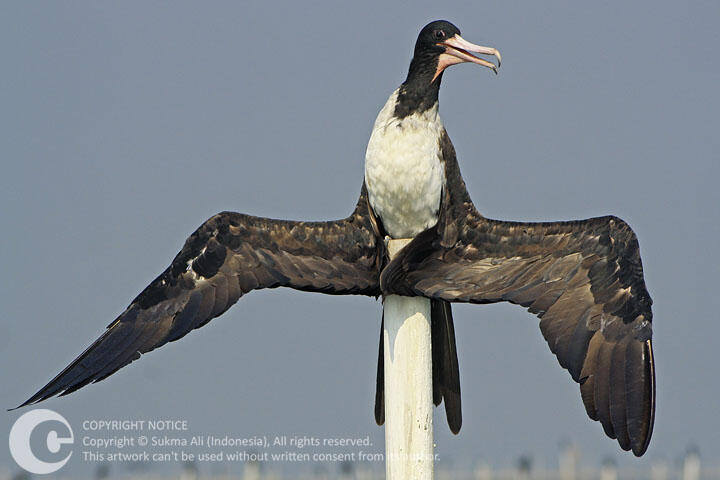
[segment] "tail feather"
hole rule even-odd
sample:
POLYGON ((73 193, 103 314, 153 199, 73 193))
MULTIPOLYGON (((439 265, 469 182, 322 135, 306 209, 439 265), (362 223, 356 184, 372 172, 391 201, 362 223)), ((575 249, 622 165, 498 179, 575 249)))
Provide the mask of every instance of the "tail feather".
MULTIPOLYGON (((450 303, 442 300, 431 300, 432 373, 433 377, 433 402, 437 407, 444 398, 447 421, 450 429, 455 435, 460 431, 462 420, 459 369, 452 313, 450 303)), ((377 425, 383 425, 385 420, 384 394, 384 316, 383 314, 379 343, 377 376, 374 414, 377 425)))
POLYGON ((458 361, 452 312, 450 302, 438 300, 431 300, 431 315, 433 370, 438 366, 438 380, 439 386, 434 385, 433 390, 439 390, 444 401, 447 420, 451 431, 455 434, 459 432, 462 424, 461 397, 458 361))
POLYGON ((384 396, 384 310, 383 313, 380 332, 379 348, 377 367, 376 385, 375 408, 374 407, 375 420, 378 425, 383 425, 385 421, 384 396))

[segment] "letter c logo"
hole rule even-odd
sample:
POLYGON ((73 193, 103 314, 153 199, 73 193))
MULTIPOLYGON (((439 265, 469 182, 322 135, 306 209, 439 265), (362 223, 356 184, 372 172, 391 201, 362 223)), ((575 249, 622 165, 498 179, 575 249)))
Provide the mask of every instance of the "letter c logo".
POLYGON ((10 431, 9 440, 9 446, 11 454, 15 461, 20 467, 33 474, 48 474, 56 471, 63 467, 72 455, 72 451, 62 460, 55 462, 46 462, 36 457, 31 448, 31 436, 33 431, 38 425, 50 421, 56 421, 62 423, 67 429, 69 436, 59 437, 57 430, 51 430, 48 434, 46 440, 47 451, 51 453, 59 453, 62 444, 70 444, 74 442, 73 433, 70 425, 64 417, 54 411, 46 409, 36 409, 26 413, 17 419, 10 431))

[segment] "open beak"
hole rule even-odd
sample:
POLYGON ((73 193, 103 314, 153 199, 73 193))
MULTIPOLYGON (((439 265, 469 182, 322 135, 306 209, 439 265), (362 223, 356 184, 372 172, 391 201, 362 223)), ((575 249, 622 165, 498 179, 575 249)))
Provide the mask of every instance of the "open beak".
POLYGON ((445 52, 440 55, 436 72, 433 80, 449 66, 460 63, 469 62, 475 63, 490 68, 497 74, 497 70, 500 66, 501 62, 501 56, 499 51, 494 48, 481 46, 473 44, 465 40, 460 35, 456 35, 444 41, 437 44, 446 48, 445 52), (471 52, 487 55, 492 55, 496 57, 498 61, 497 65, 472 55, 471 52))

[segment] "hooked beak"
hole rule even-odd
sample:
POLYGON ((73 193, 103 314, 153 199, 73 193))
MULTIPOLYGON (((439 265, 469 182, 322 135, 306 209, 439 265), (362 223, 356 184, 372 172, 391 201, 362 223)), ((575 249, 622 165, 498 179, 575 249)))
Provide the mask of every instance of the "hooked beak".
POLYGON ((440 43, 437 45, 445 47, 445 52, 440 55, 436 72, 433 81, 449 66, 460 63, 470 62, 490 68, 497 74, 497 70, 500 66, 501 62, 501 56, 499 51, 494 48, 481 46, 473 44, 465 40, 460 35, 456 35, 440 43), (487 55, 492 55, 496 57, 498 61, 497 65, 472 55, 471 52, 487 55))

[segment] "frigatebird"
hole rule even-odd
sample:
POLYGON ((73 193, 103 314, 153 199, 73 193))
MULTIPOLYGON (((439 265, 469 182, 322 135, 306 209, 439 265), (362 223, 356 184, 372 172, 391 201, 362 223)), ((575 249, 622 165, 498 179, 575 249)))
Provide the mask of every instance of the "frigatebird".
MULTIPOLYGON (((451 302, 492 303, 504 301, 524 306, 540 318, 540 328, 553 353, 579 386, 588 417, 601 422, 606 434, 639 457, 646 451, 651 437, 655 406, 655 375, 652 349, 651 300, 644 283, 638 240, 629 226, 618 217, 608 216, 575 221, 532 223, 492 220, 481 215, 471 201, 459 169, 454 149, 438 113, 438 94, 445 68, 468 61, 497 71, 501 58, 497 49, 475 45, 463 39, 457 27, 446 21, 434 21, 423 28, 418 36, 407 78, 391 95, 377 117, 366 152, 365 176, 354 212, 348 217, 337 221, 315 222, 277 220, 224 211, 208 219, 189 237, 168 268, 152 281, 84 352, 21 406, 29 405, 57 395, 66 395, 92 382, 98 382, 153 349, 180 338, 226 311, 243 295, 255 289, 282 287, 338 295, 389 295, 422 296, 431 299, 431 317, 434 404, 444 400, 449 427, 456 434, 461 426, 460 385, 451 302), (387 238, 414 238, 391 262, 384 244, 387 238), (497 65, 477 57, 473 53, 497 57, 497 65)), ((381 334, 375 413, 378 424, 384 423, 383 349, 381 334)))

